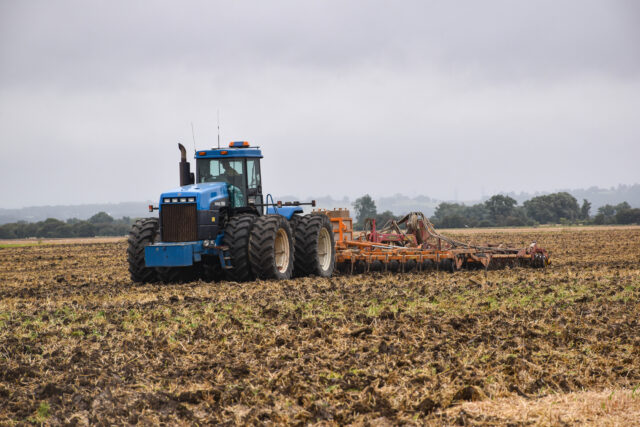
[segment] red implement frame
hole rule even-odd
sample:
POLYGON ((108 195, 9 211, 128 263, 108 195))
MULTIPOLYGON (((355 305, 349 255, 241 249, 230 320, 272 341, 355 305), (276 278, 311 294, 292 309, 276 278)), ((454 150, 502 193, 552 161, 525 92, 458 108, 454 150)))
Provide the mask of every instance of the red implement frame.
POLYGON ((549 257, 546 250, 538 246, 535 242, 525 248, 515 248, 502 245, 472 245, 454 240, 438 233, 428 219, 420 212, 410 213, 398 221, 389 221, 381 231, 376 230, 375 220, 365 220, 365 233, 356 238, 353 237, 352 220, 349 216, 349 211, 344 209, 330 211, 326 210, 317 210, 329 217, 333 225, 336 248, 336 264, 342 272, 397 271, 405 272, 410 270, 439 269, 454 271, 466 268, 497 268, 509 265, 517 265, 541 268, 549 265, 549 257))

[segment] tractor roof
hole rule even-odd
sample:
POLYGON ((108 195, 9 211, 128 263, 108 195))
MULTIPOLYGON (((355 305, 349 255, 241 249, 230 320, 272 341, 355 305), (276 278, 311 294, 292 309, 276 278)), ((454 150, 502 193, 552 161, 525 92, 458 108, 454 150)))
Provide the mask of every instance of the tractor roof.
POLYGON ((260 148, 258 147, 251 147, 247 141, 234 141, 229 144, 229 148, 224 148, 196 151, 195 155, 195 159, 202 158, 263 158, 260 148))

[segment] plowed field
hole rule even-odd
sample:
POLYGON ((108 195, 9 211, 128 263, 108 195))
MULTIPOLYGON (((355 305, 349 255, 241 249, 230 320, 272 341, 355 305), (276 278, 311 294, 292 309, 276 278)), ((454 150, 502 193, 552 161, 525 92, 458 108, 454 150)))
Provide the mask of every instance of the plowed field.
POLYGON ((496 271, 430 272, 400 275, 382 274, 243 283, 132 284, 129 278, 125 258, 126 242, 43 245, 0 249, 0 423, 101 424, 145 423, 194 424, 214 423, 255 424, 474 424, 596 424, 627 425, 640 420, 640 228, 615 229, 473 233, 453 235, 464 240, 506 242, 522 245, 535 241, 550 251, 553 265, 544 270, 518 268, 496 271))

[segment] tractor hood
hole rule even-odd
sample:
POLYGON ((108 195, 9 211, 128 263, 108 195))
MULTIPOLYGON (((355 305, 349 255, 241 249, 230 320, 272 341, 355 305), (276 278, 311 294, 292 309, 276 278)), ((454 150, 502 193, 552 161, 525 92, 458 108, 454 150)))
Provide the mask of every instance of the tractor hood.
POLYGON ((227 183, 211 182, 208 183, 203 183, 187 185, 162 193, 159 204, 160 208, 164 205, 168 204, 193 203, 195 198, 198 210, 210 210, 212 202, 228 198, 227 183))

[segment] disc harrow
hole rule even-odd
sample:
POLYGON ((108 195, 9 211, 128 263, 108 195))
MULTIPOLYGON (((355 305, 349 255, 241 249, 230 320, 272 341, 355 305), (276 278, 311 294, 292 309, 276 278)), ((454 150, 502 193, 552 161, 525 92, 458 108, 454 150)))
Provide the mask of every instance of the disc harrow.
POLYGON ((333 227, 336 249, 336 268, 343 273, 363 273, 374 271, 404 272, 430 270, 443 270, 452 272, 463 269, 496 269, 508 266, 526 266, 536 268, 543 268, 550 264, 548 252, 534 242, 523 248, 516 248, 501 244, 474 245, 456 240, 438 233, 432 223, 420 212, 411 212, 398 221, 392 220, 383 226, 381 230, 376 229, 375 219, 366 219, 364 232, 354 232, 352 219, 347 209, 336 209, 332 210, 316 210, 330 218, 333 227))

